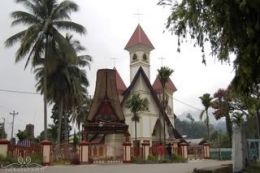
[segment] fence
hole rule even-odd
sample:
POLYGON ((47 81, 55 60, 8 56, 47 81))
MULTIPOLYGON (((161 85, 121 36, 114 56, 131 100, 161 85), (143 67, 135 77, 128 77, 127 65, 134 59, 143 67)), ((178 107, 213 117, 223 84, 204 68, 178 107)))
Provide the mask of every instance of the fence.
POLYGON ((189 159, 203 159, 204 157, 203 145, 196 145, 192 146, 193 145, 187 147, 188 160, 189 159))
POLYGON ((231 160, 232 158, 232 148, 210 148, 210 157, 211 159, 226 160, 231 160))
POLYGON ((8 155, 14 158, 23 157, 25 157, 35 155, 41 155, 41 150, 40 146, 35 145, 29 146, 31 147, 19 146, 15 146, 9 145, 8 148, 8 155))

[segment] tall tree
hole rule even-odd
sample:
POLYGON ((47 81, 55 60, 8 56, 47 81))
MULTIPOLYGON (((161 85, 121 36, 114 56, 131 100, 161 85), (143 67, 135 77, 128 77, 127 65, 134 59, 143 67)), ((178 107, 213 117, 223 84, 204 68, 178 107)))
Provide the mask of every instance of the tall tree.
POLYGON ((231 102, 231 97, 229 91, 229 89, 223 90, 225 89, 219 89, 218 91, 214 93, 214 99, 212 102, 211 106, 216 110, 213 114, 217 120, 218 120, 223 117, 225 117, 226 125, 226 127, 228 134, 230 142, 232 141, 232 121, 230 115, 231 117, 230 113, 234 110, 233 109, 230 104, 231 102))
MULTIPOLYGON (((59 146, 61 136, 60 138, 61 130, 61 125, 63 114, 65 115, 64 120, 65 120, 64 124, 66 129, 68 123, 66 122, 68 119, 67 112, 71 112, 77 106, 82 104, 86 97, 87 92, 86 87, 90 86, 87 78, 85 70, 79 68, 86 66, 89 66, 92 59, 90 56, 87 55, 77 56, 77 64, 72 64, 64 58, 60 59, 56 59, 56 70, 55 70, 47 76, 48 81, 47 85, 48 91, 47 96, 48 100, 53 102, 57 104, 59 112, 58 129, 58 137, 57 141, 59 146)), ((44 80, 43 73, 43 67, 39 65, 39 67, 35 69, 36 77, 38 81, 37 85, 37 90, 43 92, 43 78, 44 80)), ((77 52, 84 50, 84 47, 81 46, 79 41, 75 40, 72 40, 72 36, 68 35, 66 37, 67 40, 77 52)), ((68 141, 68 136, 65 132, 65 141, 68 141)), ((60 56, 63 57, 63 53, 62 51, 60 56)))
MULTIPOLYGON (((167 82, 169 79, 169 78, 174 71, 173 70, 169 68, 164 66, 157 70, 158 71, 158 75, 160 82, 162 86, 162 106, 164 111, 166 111, 168 103, 167 95, 165 91, 165 87, 167 82)), ((164 140, 164 144, 166 144, 166 121, 164 116, 162 116, 164 121, 163 122, 163 126, 164 140)))
POLYGON ((58 56, 55 52, 57 52, 56 45, 59 45, 59 51, 61 50, 65 56, 66 59, 72 63, 77 63, 76 53, 72 46, 69 44, 59 31, 60 30, 67 30, 74 31, 81 34, 85 34, 85 28, 81 25, 78 24, 71 21, 70 16, 71 12, 75 12, 78 11, 78 5, 73 2, 67 0, 59 3, 58 0, 15 0, 16 3, 24 6, 27 11, 16 11, 11 13, 11 17, 15 19, 12 23, 12 26, 21 25, 29 26, 28 28, 19 32, 16 34, 8 38, 5 42, 5 47, 12 47, 16 42, 20 43, 20 47, 18 49, 16 54, 15 61, 18 62, 28 56, 25 68, 30 60, 33 66, 38 63, 43 61, 44 73, 44 119, 44 136, 47 140, 47 75, 53 70, 52 59, 58 56))
POLYGON ((205 64, 204 43, 209 43, 211 47, 211 54, 216 57, 221 61, 225 61, 230 62, 230 55, 235 55, 235 59, 233 63, 235 70, 235 76, 231 84, 241 91, 248 92, 254 87, 260 84, 260 63, 259 59, 260 53, 260 1, 248 0, 237 0, 233 1, 219 0, 185 0, 181 1, 175 0, 160 0, 159 5, 169 5, 171 8, 171 14, 169 15, 166 27, 173 33, 178 36, 178 45, 180 46, 183 40, 190 38, 195 41, 195 45, 199 46, 203 54, 203 61, 205 64))
POLYGON ((205 123, 207 127, 207 132, 208 134, 207 135, 209 141, 210 137, 210 132, 209 119, 208 110, 211 106, 213 98, 209 95, 211 94, 206 93, 204 94, 202 95, 204 96, 199 97, 201 101, 203 106, 204 106, 204 110, 202 110, 202 112, 200 114, 200 119, 202 120, 204 114, 206 114, 205 123))
POLYGON ((130 109, 131 113, 133 114, 132 121, 134 121, 135 125, 135 143, 137 140, 137 122, 139 122, 140 116, 139 118, 139 113, 148 109, 148 102, 147 98, 141 98, 139 93, 135 93, 128 99, 127 100, 125 106, 126 108, 130 109))
POLYGON ((88 115, 89 114, 92 102, 92 98, 88 97, 86 97, 86 98, 83 103, 83 104, 76 107, 73 111, 72 116, 71 118, 72 122, 76 124, 79 131, 81 135, 82 138, 83 133, 83 129, 81 129, 82 124, 85 122, 88 115))

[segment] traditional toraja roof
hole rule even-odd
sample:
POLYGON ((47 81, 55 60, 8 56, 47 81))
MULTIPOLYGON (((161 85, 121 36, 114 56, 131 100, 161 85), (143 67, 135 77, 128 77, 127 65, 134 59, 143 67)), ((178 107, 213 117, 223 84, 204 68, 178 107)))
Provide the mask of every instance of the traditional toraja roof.
POLYGON ((130 39, 125 47, 126 51, 127 49, 139 44, 142 44, 152 49, 154 49, 154 47, 145 33, 139 23, 137 27, 135 30, 130 39))
POLYGON ((116 84, 116 71, 111 69, 102 69, 97 71, 97 76, 95 92, 91 108, 87 120, 93 122, 97 122, 101 120, 99 119, 104 119, 104 121, 112 119, 114 121, 120 122, 124 122, 125 120, 118 96, 118 94, 116 84), (107 117, 102 117, 104 116, 109 116, 107 117))
POLYGON ((120 95, 124 92, 127 88, 121 77, 115 67, 113 68, 116 72, 116 84, 118 92, 120 95))
MULTIPOLYGON (((161 91, 162 87, 161 83, 158 76, 157 76, 153 84, 153 88, 156 92, 161 91)), ((165 87, 173 92, 177 91, 177 89, 173 83, 169 77, 166 83, 165 87)))
POLYGON ((171 127, 173 131, 170 133, 174 133, 173 134, 176 139, 181 139, 182 137, 178 132, 172 125, 170 120, 166 113, 163 109, 162 105, 161 105, 156 93, 151 84, 142 67, 140 67, 137 72, 133 79, 133 80, 128 88, 126 89, 124 93, 123 92, 124 97, 121 103, 121 106, 123 106, 125 102, 130 95, 132 89, 135 85, 139 76, 142 76, 145 83, 150 91, 151 95, 155 102, 158 107, 159 110, 161 115, 163 115, 168 125, 169 126, 171 127))

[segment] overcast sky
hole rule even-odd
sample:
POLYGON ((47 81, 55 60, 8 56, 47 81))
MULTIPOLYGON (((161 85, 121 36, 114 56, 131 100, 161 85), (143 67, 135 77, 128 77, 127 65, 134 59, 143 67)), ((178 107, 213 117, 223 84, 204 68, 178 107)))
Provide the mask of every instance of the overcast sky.
MULTIPOLYGON (((155 48, 151 53, 151 83, 154 83, 157 71, 163 65, 175 70, 171 78, 177 89, 175 93, 174 110, 176 115, 180 115, 184 112, 192 112, 197 110, 191 107, 199 109, 203 109, 199 97, 206 93, 212 94, 220 88, 226 88, 234 75, 232 66, 225 63, 221 64, 207 52, 207 64, 206 66, 201 63, 202 59, 200 49, 193 46, 194 42, 189 41, 181 46, 181 53, 177 53, 177 37, 168 32, 164 32, 166 20, 171 10, 156 5, 158 0, 99 0, 74 0, 79 6, 81 10, 77 13, 72 15, 72 20, 85 26, 88 33, 84 36, 73 35, 88 49, 84 54, 90 54, 93 58, 93 62, 90 70, 86 69, 90 83, 89 92, 92 96, 95 88, 96 76, 97 70, 103 68, 114 68, 114 62, 112 58, 116 58, 115 66, 123 79, 126 85, 129 86, 129 53, 124 48, 139 22, 155 48), (139 18, 135 15, 138 11, 142 14, 139 18), (187 106, 179 101, 183 102, 192 106, 187 106), (165 58, 162 63, 161 57, 165 58)), ((12 35, 20 31, 23 27, 10 27, 12 19, 10 17, 10 12, 23 8, 10 0, 4 0, 5 2, 1 4, 0 19, 1 23, 0 34, 0 90, 11 90, 18 91, 35 92, 35 79, 30 67, 24 70, 25 61, 15 64, 15 53, 18 47, 17 45, 8 49, 4 47, 4 41, 12 35)), ((19 113, 15 118, 14 134, 20 129, 25 129, 26 124, 31 123, 35 125, 35 137, 43 130, 43 96, 35 94, 23 94, 0 91, 0 122, 3 122, 2 118, 6 118, 6 130, 10 138, 11 130, 12 117, 9 113, 14 110, 19 113)), ((53 123, 49 117, 48 123, 53 123)), ((51 107, 49 107, 49 112, 51 112, 51 107)), ((197 117, 199 115, 192 115, 197 117)))

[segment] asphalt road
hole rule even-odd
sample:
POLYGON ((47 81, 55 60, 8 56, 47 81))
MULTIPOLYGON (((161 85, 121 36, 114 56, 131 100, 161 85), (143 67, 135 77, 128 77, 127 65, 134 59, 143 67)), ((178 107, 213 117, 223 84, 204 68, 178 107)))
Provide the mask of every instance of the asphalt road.
POLYGON ((96 164, 88 165, 66 166, 58 166, 44 167, 43 169, 39 170, 22 170, 24 169, 16 170, 8 170, 0 169, 0 173, 11 172, 34 172, 55 173, 147 173, 191 173, 194 168, 200 168, 213 166, 217 166, 222 164, 226 164, 233 163, 230 161, 224 161, 202 160, 196 160, 194 161, 189 161, 188 163, 184 163, 162 164, 114 164, 94 165, 96 164))

